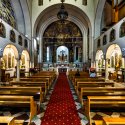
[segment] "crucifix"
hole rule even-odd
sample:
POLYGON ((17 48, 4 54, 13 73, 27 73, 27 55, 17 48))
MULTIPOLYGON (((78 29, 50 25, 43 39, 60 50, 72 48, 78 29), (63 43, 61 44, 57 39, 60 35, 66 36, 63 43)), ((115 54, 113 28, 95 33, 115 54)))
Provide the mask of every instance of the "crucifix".
POLYGON ((61 57, 61 61, 64 61, 64 55, 65 51, 63 49, 61 52, 60 50, 61 57))

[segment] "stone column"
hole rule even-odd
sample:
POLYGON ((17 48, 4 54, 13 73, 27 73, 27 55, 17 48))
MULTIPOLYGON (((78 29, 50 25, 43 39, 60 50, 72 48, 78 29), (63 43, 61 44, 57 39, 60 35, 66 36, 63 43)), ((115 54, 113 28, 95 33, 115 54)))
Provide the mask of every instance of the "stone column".
POLYGON ((17 62, 16 73, 16 77, 17 75, 16 81, 20 81, 20 63, 21 55, 20 53, 17 59, 16 57, 17 62))
POLYGON ((108 77, 108 59, 106 57, 105 64, 105 81, 109 80, 108 77))

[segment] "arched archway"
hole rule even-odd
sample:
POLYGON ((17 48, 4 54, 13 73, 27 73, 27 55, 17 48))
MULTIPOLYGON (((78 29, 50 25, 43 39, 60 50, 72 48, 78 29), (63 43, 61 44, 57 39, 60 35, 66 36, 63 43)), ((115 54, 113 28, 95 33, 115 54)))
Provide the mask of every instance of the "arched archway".
POLYGON ((1 69, 3 69, 7 72, 4 73, 8 73, 11 75, 9 76, 14 76, 15 68, 15 67, 17 64, 17 60, 16 60, 18 57, 19 56, 17 48, 13 45, 12 44, 8 44, 4 49, 3 53, 3 57, 1 59, 1 69))
MULTIPOLYGON (((93 37, 88 38, 87 36, 92 36, 92 25, 89 18, 84 12, 84 11, 76 6, 69 4, 65 4, 67 10, 69 15, 67 20, 72 22, 78 26, 81 31, 83 37, 82 42, 82 54, 83 52, 82 58, 82 62, 87 62, 88 60, 88 55, 89 57, 89 58, 93 58, 92 56, 94 55, 92 54, 93 48, 93 37), (87 45, 90 44, 90 46, 87 45), (89 28, 89 33, 88 31, 89 28)), ((39 41, 38 41, 40 49, 41 47, 42 49, 43 45, 43 35, 47 27, 54 22, 58 21, 58 20, 57 16, 56 16, 59 9, 59 4, 54 4, 56 5, 49 6, 48 8, 44 9, 44 11, 40 13, 38 17, 34 23, 33 32, 33 36, 35 37, 39 37, 39 41), (49 13, 52 11, 54 13, 49 13)), ((40 63, 43 63, 44 59, 43 54, 45 51, 44 52, 41 48, 38 56, 38 58, 40 63)))
POLYGON ((98 50, 96 54, 96 58, 95 56, 96 60, 96 71, 101 70, 106 67, 105 66, 104 54, 102 50, 98 50))
POLYGON ((108 59, 108 67, 110 71, 119 70, 121 69, 119 68, 122 68, 124 63, 123 62, 121 48, 120 49, 119 45, 115 44, 112 44, 112 45, 108 47, 106 54, 106 59, 108 59))
POLYGON ((23 50, 22 53, 20 63, 20 67, 26 71, 29 71, 30 63, 30 58, 29 54, 27 50, 23 50))
POLYGON ((47 50, 49 47, 50 55, 49 62, 57 63, 55 62, 57 62, 56 57, 56 49, 60 46, 66 46, 68 49, 70 57, 69 58, 69 62, 68 60, 69 64, 71 62, 75 62, 76 60, 80 62, 82 62, 82 56, 83 52, 82 54, 83 47, 82 49, 83 41, 82 42, 83 38, 81 31, 77 25, 70 21, 66 21, 63 23, 62 23, 59 21, 55 21, 55 22, 49 25, 45 31, 43 35, 43 53, 44 51, 43 55, 44 59, 43 57, 43 62, 46 63, 47 59, 47 50), (75 53, 77 53, 75 57, 77 57, 78 58, 74 58, 75 53))

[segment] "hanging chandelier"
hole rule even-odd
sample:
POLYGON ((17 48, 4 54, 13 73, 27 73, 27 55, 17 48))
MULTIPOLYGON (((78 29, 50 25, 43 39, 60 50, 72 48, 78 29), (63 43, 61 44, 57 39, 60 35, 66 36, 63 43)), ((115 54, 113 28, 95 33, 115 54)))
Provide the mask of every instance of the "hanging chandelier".
POLYGON ((64 22, 68 17, 68 13, 65 9, 64 4, 63 5, 64 0, 61 0, 62 3, 59 11, 57 14, 57 17, 63 24, 64 22))

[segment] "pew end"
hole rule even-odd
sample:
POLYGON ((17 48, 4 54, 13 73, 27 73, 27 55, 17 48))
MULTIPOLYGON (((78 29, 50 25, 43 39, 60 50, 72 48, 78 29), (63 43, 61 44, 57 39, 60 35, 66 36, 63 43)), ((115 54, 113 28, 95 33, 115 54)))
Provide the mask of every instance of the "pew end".
POLYGON ((10 116, 0 116, 0 123, 3 123, 9 125, 14 125, 14 117, 10 116))

